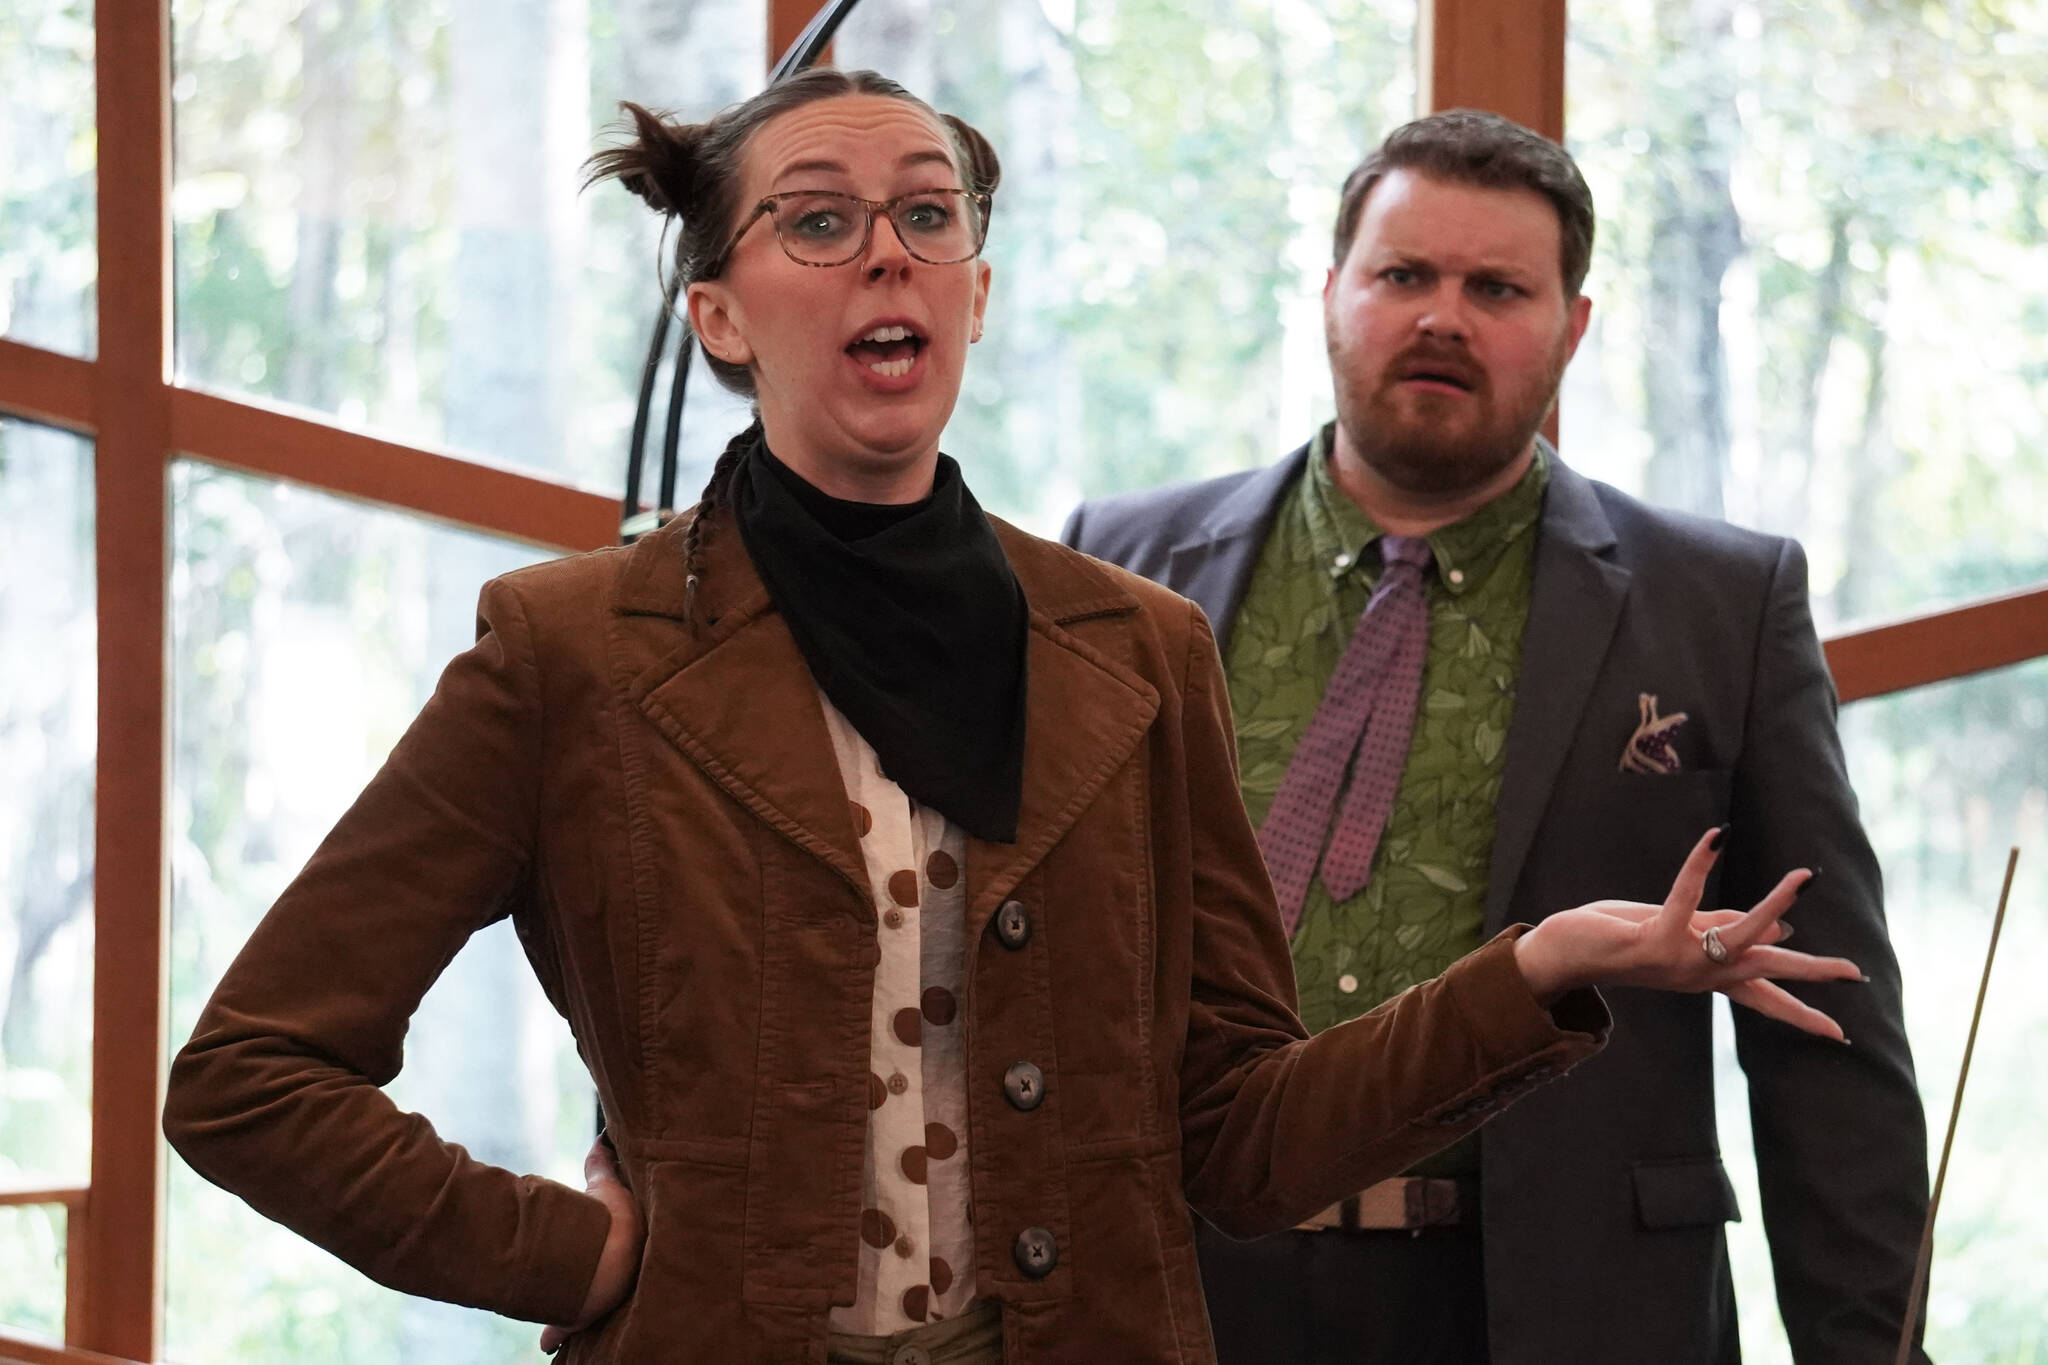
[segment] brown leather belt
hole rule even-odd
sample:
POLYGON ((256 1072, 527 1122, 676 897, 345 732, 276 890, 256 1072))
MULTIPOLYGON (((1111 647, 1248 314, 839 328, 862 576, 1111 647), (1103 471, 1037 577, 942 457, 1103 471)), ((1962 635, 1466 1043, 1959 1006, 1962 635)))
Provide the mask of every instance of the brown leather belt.
POLYGON ((1477 1179, 1399 1177, 1380 1182, 1325 1209, 1294 1226, 1297 1231, 1330 1231, 1413 1230, 1431 1227, 1453 1226, 1477 1220, 1479 1187, 1477 1179))

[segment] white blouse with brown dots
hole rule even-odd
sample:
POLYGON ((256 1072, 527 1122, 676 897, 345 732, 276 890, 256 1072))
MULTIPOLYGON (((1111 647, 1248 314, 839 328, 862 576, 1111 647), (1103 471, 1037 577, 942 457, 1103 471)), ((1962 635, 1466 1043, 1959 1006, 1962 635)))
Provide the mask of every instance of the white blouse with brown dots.
POLYGON ((861 843, 878 917, 880 956, 875 975, 872 1015, 869 1109, 856 1301, 829 1314, 835 1332, 879 1336, 958 1316, 975 1298, 966 1137, 966 1066, 961 1005, 966 967, 964 833, 935 811, 913 801, 881 771, 876 754, 850 723, 821 694, 820 698, 861 843))

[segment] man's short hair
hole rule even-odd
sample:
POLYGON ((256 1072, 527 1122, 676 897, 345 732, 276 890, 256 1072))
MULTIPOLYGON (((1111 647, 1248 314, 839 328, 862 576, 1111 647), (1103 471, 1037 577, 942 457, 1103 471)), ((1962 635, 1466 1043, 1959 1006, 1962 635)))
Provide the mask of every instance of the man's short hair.
POLYGON ((1397 127, 1345 180, 1334 236, 1334 259, 1339 266, 1346 257, 1371 189, 1391 170, 1408 169, 1436 179, 1492 189, 1528 189, 1543 195, 1557 212, 1561 230, 1560 268, 1567 298, 1578 294, 1588 271, 1595 229, 1595 215, 1591 192, 1570 155, 1556 143, 1507 118, 1485 111, 1458 109, 1435 114, 1397 127))

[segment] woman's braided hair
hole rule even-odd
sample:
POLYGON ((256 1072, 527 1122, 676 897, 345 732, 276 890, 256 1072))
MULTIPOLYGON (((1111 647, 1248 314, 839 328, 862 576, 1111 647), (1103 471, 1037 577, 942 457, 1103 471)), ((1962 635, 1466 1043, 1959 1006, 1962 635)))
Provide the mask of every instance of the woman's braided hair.
MULTIPOLYGON (((620 105, 634 126, 629 141, 597 152, 586 162, 586 185, 614 178, 655 210, 678 221, 673 267, 664 291, 670 307, 691 283, 714 276, 724 265, 719 259, 742 207, 738 202, 745 169, 745 150, 753 134, 778 115, 817 100, 852 94, 884 96, 931 108, 895 81, 869 70, 844 71, 821 67, 802 71, 696 125, 677 123, 632 102, 620 105)), ((686 617, 693 619, 704 539, 716 514, 730 502, 733 479, 745 453, 760 434, 758 410, 753 424, 730 441, 714 465, 685 533, 686 617)), ((992 195, 1000 179, 1000 163, 990 143, 976 130, 959 118, 931 111, 948 132, 968 190, 992 195)), ((722 385, 745 398, 756 397, 751 371, 705 353, 705 359, 722 385)))

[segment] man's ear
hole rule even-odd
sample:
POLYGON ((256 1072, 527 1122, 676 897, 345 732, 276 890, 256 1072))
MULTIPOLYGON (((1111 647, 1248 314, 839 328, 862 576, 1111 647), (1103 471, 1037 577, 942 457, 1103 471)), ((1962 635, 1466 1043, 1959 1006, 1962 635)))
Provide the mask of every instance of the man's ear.
POLYGON ((708 355, 731 364, 742 366, 751 364, 753 351, 745 336, 742 318, 732 293, 717 280, 694 282, 686 288, 686 305, 691 328, 708 355))
POLYGON ((1572 298, 1568 305, 1568 346, 1566 358, 1568 362, 1575 353, 1588 327, 1592 305, 1590 297, 1581 293, 1572 298))

